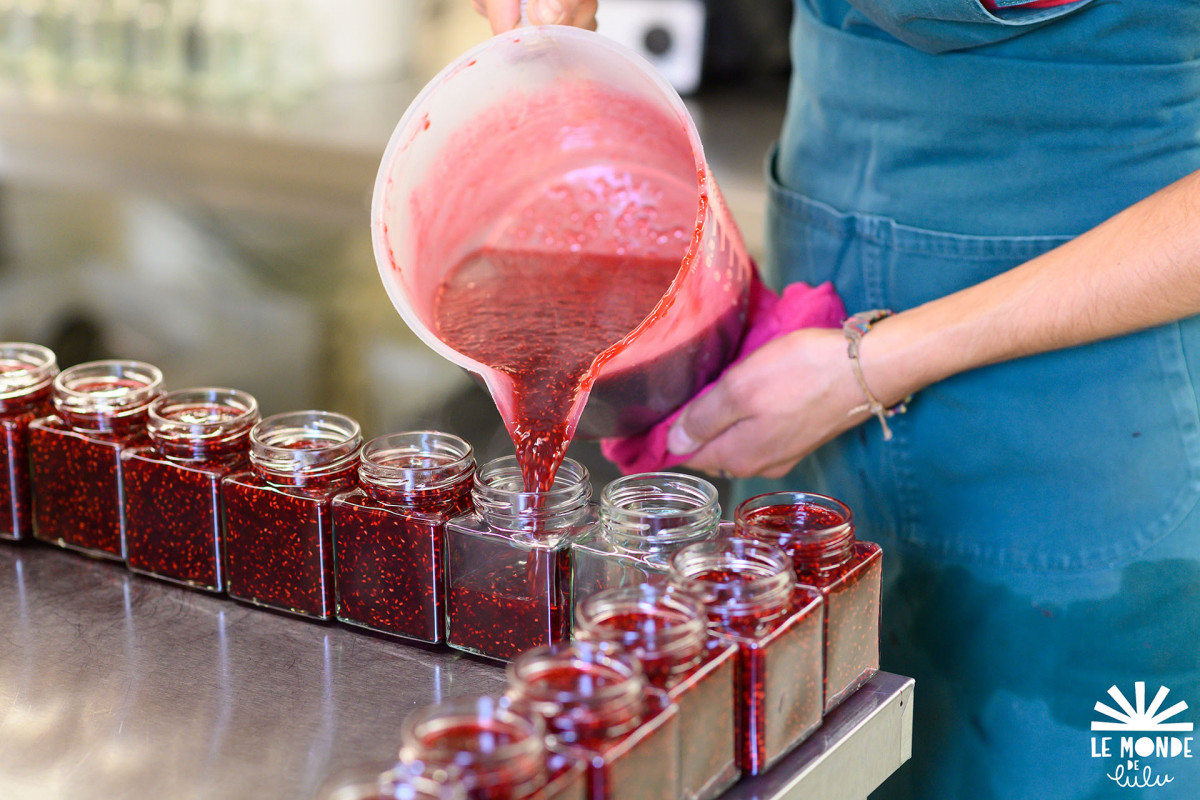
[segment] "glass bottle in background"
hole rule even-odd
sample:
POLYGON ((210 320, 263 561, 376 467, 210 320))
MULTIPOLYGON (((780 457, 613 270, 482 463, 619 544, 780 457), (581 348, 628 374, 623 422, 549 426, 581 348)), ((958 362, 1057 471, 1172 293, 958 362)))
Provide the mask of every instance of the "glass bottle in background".
POLYGON ((706 608, 699 598, 673 586, 644 584, 606 590, 589 596, 575 607, 575 636, 581 640, 609 642, 620 645, 637 657, 649 684, 664 691, 678 707, 681 736, 680 796, 688 800, 709 800, 716 797, 737 780, 735 705, 737 647, 708 635, 706 608))
POLYGON ((162 393, 162 372, 152 365, 135 361, 108 360, 84 363, 63 371, 55 378, 51 396, 55 414, 30 422, 30 465, 34 515, 34 538, 103 558, 124 560, 124 498, 121 455, 126 449, 148 443, 146 423, 149 405, 162 393))
POLYGON ((591 486, 587 469, 574 459, 564 459, 549 492, 525 492, 521 470, 514 455, 489 461, 477 470, 472 490, 473 512, 455 518, 446 524, 447 640, 451 647, 504 661, 528 649, 567 639, 570 623, 571 543, 597 524, 597 512, 591 501, 591 486))
POLYGON ((456 699, 420 708, 408 715, 401 726, 401 762, 408 772, 423 775, 448 774, 449 782, 461 785, 468 800, 585 800, 586 778, 584 764, 579 760, 553 751, 546 746, 542 720, 534 715, 509 707, 498 698, 483 696, 456 699))
POLYGON ((138 0, 132 29, 133 89, 145 100, 160 104, 172 102, 177 99, 181 90, 182 76, 181 64, 182 60, 181 42, 171 26, 172 3, 165 0, 138 0))
POLYGON ((220 483, 227 474, 247 468, 250 430, 259 420, 257 401, 247 393, 231 389, 205 388, 174 391, 158 398, 149 408, 148 424, 151 446, 131 448, 121 455, 125 486, 126 561, 131 570, 196 588, 217 592, 224 591, 224 515, 220 483))
POLYGON ((0 540, 20 541, 31 537, 33 528, 29 474, 29 424, 35 419, 51 413, 51 387, 58 370, 55 354, 47 348, 29 343, 0 342, 0 468, 4 469, 0 477, 0 540))
POLYGON ((735 525, 739 535, 776 544, 791 556, 798 582, 819 589, 825 604, 824 709, 826 714, 876 674, 879 667, 879 635, 882 550, 877 544, 856 540, 853 515, 849 507, 834 498, 805 492, 775 492, 748 498, 735 509, 735 525))
POLYGON ((600 525, 573 545, 572 605, 576 606, 592 593, 609 588, 646 582, 665 582, 671 556, 683 545, 715 536, 721 513, 717 489, 706 480, 684 474, 663 472, 624 476, 609 483, 602 491, 599 506, 600 525))
POLYGON ((677 552, 671 562, 671 582, 699 596, 706 605, 711 634, 738 647, 737 713, 739 766, 744 774, 760 775, 819 727, 822 717, 822 649, 823 603, 817 590, 797 585, 790 558, 775 545, 745 539, 729 538, 691 544, 677 552))
POLYGON ((224 477, 222 491, 226 509, 227 590, 230 596, 257 605, 328 621, 334 614, 332 497, 354 486, 362 437, 358 423, 345 415, 321 411, 300 411, 269 416, 255 425, 250 434, 250 470, 224 477))
POLYGON ((333 502, 334 547, 338 620, 378 631, 431 643, 444 642, 444 525, 448 519, 470 512, 475 463, 471 446, 458 436, 432 431, 388 434, 368 442, 360 451, 359 487, 336 497, 333 502))
POLYGON ((67 35, 71 42, 72 57, 69 81, 86 93, 94 95, 111 93, 118 82, 121 53, 108 38, 108 18, 112 4, 106 0, 78 0, 74 12, 67 21, 67 35))
POLYGON ((678 797, 680 735, 678 709, 661 691, 649 687, 635 657, 610 643, 580 641, 535 648, 518 656, 507 666, 508 689, 506 693, 514 708, 539 716, 544 721, 547 733, 565 752, 575 754, 588 764, 588 800, 659 800, 678 797))

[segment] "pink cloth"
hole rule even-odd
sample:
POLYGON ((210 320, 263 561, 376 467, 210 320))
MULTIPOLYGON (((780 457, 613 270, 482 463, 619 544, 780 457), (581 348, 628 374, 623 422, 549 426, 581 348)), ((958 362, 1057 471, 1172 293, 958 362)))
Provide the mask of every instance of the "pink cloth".
MULTIPOLYGON (((846 316, 844 305, 828 281, 815 288, 803 283, 796 283, 785 287, 781 297, 756 279, 751 288, 746 332, 733 363, 737 363, 768 342, 785 334, 807 327, 838 328, 846 316)), ((688 459, 689 455, 673 455, 667 451, 667 436, 670 425, 683 413, 681 408, 646 433, 637 436, 602 440, 602 453, 626 474, 660 471, 680 464, 688 459)), ((697 398, 708 392, 714 384, 709 384, 699 391, 697 398)))

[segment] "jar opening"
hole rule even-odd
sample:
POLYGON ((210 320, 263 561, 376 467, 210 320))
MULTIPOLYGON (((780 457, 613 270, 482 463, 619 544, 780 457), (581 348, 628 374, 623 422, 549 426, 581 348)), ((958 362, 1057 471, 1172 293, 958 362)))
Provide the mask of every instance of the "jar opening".
POLYGON ((50 386, 58 370, 55 354, 47 348, 39 345, 25 343, 5 342, 0 344, 0 406, 7 400, 18 398, 45 390, 50 386))
POLYGON ((401 727, 401 759, 409 764, 437 768, 455 767, 463 783, 469 790, 511 788, 514 797, 521 797, 539 787, 545 776, 543 729, 539 720, 502 704, 498 699, 484 696, 431 705, 410 714, 401 727))
POLYGON ((520 466, 515 456, 506 456, 487 462, 476 471, 472 491, 472 500, 477 511, 488 525, 494 528, 536 535, 555 532, 575 526, 586 515, 591 497, 590 476, 586 467, 573 459, 565 458, 557 472, 551 489, 545 492, 526 492, 520 466))
POLYGON ((645 679, 640 665, 623 650, 609 643, 578 641, 536 648, 520 655, 508 665, 509 684, 514 694, 514 702, 524 705, 546 721, 548 731, 565 742, 592 741, 620 736, 634 729, 640 723, 644 708, 645 679))
POLYGON ((606 536, 620 546, 641 551, 649 551, 703 539, 715 533, 721 512, 717 490, 710 482, 695 477, 676 473, 646 473, 622 477, 610 482, 601 493, 600 516, 606 536))
POLYGON ((700 596, 707 607, 711 622, 741 628, 748 625, 755 629, 776 620, 788 611, 797 581, 790 557, 775 545, 748 539, 730 538, 696 543, 683 548, 673 556, 670 567, 670 580, 675 584, 700 596))
POLYGON ((255 468, 269 477, 290 481, 300 478, 348 479, 353 477, 362 438, 358 423, 345 415, 321 411, 301 411, 274 415, 261 420, 251 430, 250 461, 255 468))
POLYGON ((392 497, 402 500, 418 495, 433 494, 462 484, 470 478, 475 468, 473 450, 467 442, 459 437, 434 431, 419 431, 391 434, 375 438, 362 447, 359 474, 365 487, 379 490, 377 499, 386 500, 392 497))
POLYGON ((776 544, 791 555, 797 570, 804 572, 822 572, 839 568, 851 558, 855 539, 855 530, 852 511, 844 503, 831 497, 806 492, 773 492, 752 497, 741 503, 735 511, 735 525, 738 535, 776 544))
POLYGON ((707 627, 704 605, 698 597, 671 586, 642 584, 605 590, 585 598, 576 608, 576 628, 580 638, 617 643, 637 656, 648 679, 658 685, 673 676, 686 672, 701 660, 705 645, 707 627))
POLYGON ((248 451, 250 430, 259 420, 258 404, 248 393, 232 389, 216 388, 199 388, 174 391, 161 396, 151 404, 148 414, 148 429, 152 440, 166 457, 181 460, 193 460, 239 456, 248 451))
POLYGON ((74 427, 93 430, 110 430, 122 425, 141 424, 149 405, 162 391, 162 373, 158 368, 142 362, 132 361, 107 360, 84 363, 61 372, 54 378, 52 399, 55 409, 66 422, 74 427))

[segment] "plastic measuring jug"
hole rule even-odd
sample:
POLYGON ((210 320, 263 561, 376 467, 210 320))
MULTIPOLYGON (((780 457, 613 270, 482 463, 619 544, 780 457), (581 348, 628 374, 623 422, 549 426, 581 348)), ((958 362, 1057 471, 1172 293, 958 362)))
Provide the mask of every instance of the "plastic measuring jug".
POLYGON ((731 360, 742 335, 753 264, 707 165, 695 126, 678 95, 644 58, 604 37, 575 28, 548 26, 519 29, 491 39, 456 59, 423 89, 400 119, 384 154, 374 190, 372 216, 374 253, 387 293, 407 324, 436 352, 481 377, 503 414, 512 407, 512 378, 455 350, 439 338, 433 308, 446 272, 480 248, 678 259, 679 267, 673 282, 641 324, 596 357, 575 403, 576 433, 591 436, 621 436, 642 432, 688 400, 731 360))

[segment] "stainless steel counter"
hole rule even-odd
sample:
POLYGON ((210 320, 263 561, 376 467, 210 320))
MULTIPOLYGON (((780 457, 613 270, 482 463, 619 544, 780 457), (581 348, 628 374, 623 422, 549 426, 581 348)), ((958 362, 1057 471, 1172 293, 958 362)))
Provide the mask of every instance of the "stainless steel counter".
MULTIPOLYGON (((0 546, 0 798, 11 800, 190 798, 307 800, 327 775, 356 763, 390 758, 397 746, 400 721, 413 707, 448 697, 499 691, 504 677, 501 668, 441 651, 425 650, 341 628, 290 618, 131 575, 118 564, 101 563, 45 547, 0 546)), ((912 680, 883 673, 837 710, 813 738, 766 775, 740 783, 727 794, 731 800, 804 796, 813 800, 861 799, 910 756, 912 680)))

